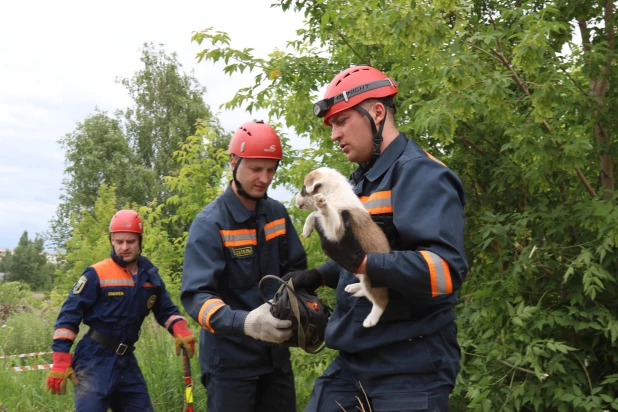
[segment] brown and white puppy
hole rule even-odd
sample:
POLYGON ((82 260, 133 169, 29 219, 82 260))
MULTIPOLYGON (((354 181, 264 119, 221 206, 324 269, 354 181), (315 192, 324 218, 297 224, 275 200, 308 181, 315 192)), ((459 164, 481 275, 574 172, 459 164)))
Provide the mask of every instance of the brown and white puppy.
MULTIPOLYGON (((385 235, 376 223, 372 220, 370 215, 360 200, 353 191, 347 179, 339 172, 330 168, 322 167, 311 172, 305 177, 302 191, 296 195, 295 199, 298 207, 304 210, 315 210, 306 219, 303 230, 303 236, 308 237, 315 228, 316 219, 318 220, 326 238, 332 242, 339 242, 344 235, 344 226, 341 214, 343 210, 349 210, 351 227, 365 253, 385 253, 390 251, 390 245, 385 235)), ((365 297, 373 304, 372 309, 363 323, 363 327, 371 327, 376 325, 384 311, 388 302, 388 288, 373 288, 367 275, 357 274, 361 283, 354 283, 346 286, 345 291, 357 297, 365 297)))

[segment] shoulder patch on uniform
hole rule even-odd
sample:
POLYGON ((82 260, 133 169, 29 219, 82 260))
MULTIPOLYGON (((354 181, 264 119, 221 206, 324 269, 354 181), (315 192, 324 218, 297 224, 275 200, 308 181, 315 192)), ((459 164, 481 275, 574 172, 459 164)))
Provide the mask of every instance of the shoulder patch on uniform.
POLYGON ((232 253, 235 257, 240 257, 251 256, 253 253, 253 249, 250 245, 246 247, 235 247, 230 248, 232 253))
POLYGON ((147 308, 149 309, 153 309, 151 308, 155 305, 156 299, 156 295, 151 295, 148 299, 147 304, 147 308))
POLYGON ((88 279, 87 278, 85 275, 82 275, 78 280, 74 286, 73 291, 74 294, 79 294, 83 289, 88 279))

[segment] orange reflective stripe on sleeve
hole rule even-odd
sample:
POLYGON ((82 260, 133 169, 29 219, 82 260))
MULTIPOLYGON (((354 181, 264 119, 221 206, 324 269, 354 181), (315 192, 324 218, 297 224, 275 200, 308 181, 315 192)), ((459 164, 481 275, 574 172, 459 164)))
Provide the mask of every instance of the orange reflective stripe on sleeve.
POLYGON ((257 238, 255 229, 241 229, 239 230, 220 230, 224 246, 227 247, 257 245, 257 238))
POLYGON ((57 328, 55 332, 53 338, 54 339, 68 339, 72 341, 74 341, 76 337, 76 333, 73 331, 69 329, 65 328, 57 328))
POLYGON ((419 251, 428 265, 430 278, 432 297, 440 296, 441 295, 453 293, 451 274, 450 276, 450 270, 446 261, 436 254, 432 252, 424 250, 419 251))
POLYGON ((166 329, 169 328, 170 324, 176 320, 178 319, 182 319, 186 321, 186 318, 182 316, 178 315, 173 315, 168 318, 169 319, 165 322, 164 326, 166 329))
POLYGON ((372 193, 370 196, 363 196, 359 198, 362 203, 367 211, 371 214, 380 214, 393 213, 392 203, 391 198, 391 190, 372 193))
POLYGON ((436 158, 428 152, 426 151, 424 151, 430 159, 431 159, 439 163, 444 166, 447 166, 444 163, 436 158))
POLYGON ((272 239, 278 236, 285 235, 286 231, 285 218, 280 219, 276 220, 265 225, 264 229, 265 233, 265 238, 267 241, 272 239))
POLYGON ((202 306, 199 312, 198 321, 202 327, 213 333, 215 333, 214 329, 210 326, 210 319, 215 312, 225 305, 225 304, 222 300, 217 298, 208 299, 202 306))

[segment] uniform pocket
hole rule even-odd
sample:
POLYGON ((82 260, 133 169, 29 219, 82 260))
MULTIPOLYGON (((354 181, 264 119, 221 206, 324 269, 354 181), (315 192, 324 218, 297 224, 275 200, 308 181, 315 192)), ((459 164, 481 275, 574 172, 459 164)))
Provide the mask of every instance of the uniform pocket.
POLYGON ((280 235, 277 240, 278 244, 278 248, 277 252, 279 260, 279 266, 286 269, 289 263, 288 256, 288 235, 280 235))
POLYGON ((130 299, 129 295, 132 291, 131 289, 122 287, 108 287, 102 288, 103 302, 102 312, 100 315, 102 319, 116 321, 125 316, 128 310, 128 306, 130 299))
POLYGON ((257 284, 259 271, 256 248, 250 246, 246 246, 241 248, 228 248, 230 259, 227 259, 228 271, 229 275, 228 280, 228 287, 232 289, 247 289, 257 284))
POLYGON ((396 412, 419 411, 427 411, 429 407, 429 397, 427 392, 412 392, 410 393, 394 393, 376 394, 371 397, 372 405, 372 410, 375 412, 396 412))

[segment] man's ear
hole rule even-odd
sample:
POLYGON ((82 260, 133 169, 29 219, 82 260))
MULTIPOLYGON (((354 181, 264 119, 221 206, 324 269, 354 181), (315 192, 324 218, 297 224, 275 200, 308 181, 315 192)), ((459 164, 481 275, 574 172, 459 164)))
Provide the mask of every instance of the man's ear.
POLYGON ((374 117, 374 120, 376 124, 381 122, 381 121, 385 120, 387 112, 387 110, 385 106, 381 101, 377 101, 372 107, 372 113, 374 117))
POLYGON ((229 161, 231 168, 233 169, 235 168, 238 161, 238 158, 235 156, 230 156, 229 161))

